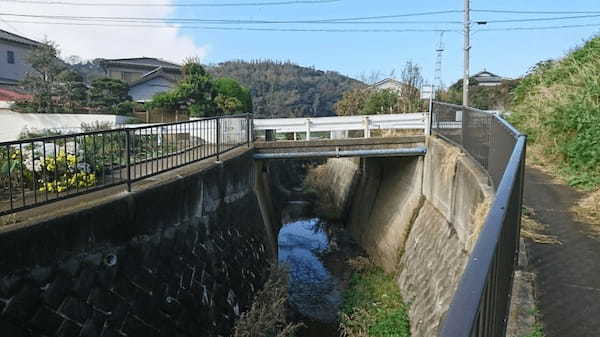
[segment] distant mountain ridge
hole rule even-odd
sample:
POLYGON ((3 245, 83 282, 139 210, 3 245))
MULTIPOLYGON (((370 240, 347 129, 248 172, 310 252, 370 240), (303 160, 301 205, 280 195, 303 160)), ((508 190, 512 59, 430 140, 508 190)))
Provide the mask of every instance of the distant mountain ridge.
MULTIPOLYGON (((300 66, 289 62, 266 61, 231 61, 205 67, 215 77, 229 77, 235 79, 242 85, 251 90, 254 113, 261 116, 278 117, 331 116, 335 115, 333 107, 346 91, 367 85, 359 81, 332 71, 323 71, 308 67, 300 66)), ((77 71, 83 76, 86 83, 106 75, 97 61, 88 61, 71 65, 72 69, 77 71)))
POLYGON ((266 61, 229 61, 213 66, 209 66, 208 70, 214 77, 230 77, 251 90, 253 101, 254 113, 261 116, 278 117, 331 116, 335 115, 333 108, 334 104, 342 97, 343 93, 351 89, 365 86, 364 83, 332 71, 323 71, 297 65, 289 62, 266 61))

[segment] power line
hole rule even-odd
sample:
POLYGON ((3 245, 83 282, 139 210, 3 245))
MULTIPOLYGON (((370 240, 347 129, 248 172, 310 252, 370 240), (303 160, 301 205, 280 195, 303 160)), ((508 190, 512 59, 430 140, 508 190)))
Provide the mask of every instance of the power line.
MULTIPOLYGON (((448 11, 436 12, 427 12, 403 14, 379 16, 349 17, 350 18, 335 18, 312 20, 243 20, 221 19, 176 18, 140 17, 84 16, 43 15, 8 13, 0 13, 0 15, 7 16, 52 19, 74 20, 119 21, 157 22, 195 22, 218 23, 262 23, 277 24, 281 23, 292 24, 296 23, 300 24, 315 23, 329 23, 344 22, 355 23, 352 21, 359 21, 381 19, 428 15, 448 13, 448 11)), ((442 23, 454 23, 459 21, 423 21, 426 23, 431 23, 435 22, 442 23)), ((374 23, 372 20, 368 23, 374 23)))
MULTIPOLYGON (((378 19, 438 14, 451 12, 455 11, 444 11, 440 12, 428 12, 378 16, 321 19, 315 20, 249 20, 182 18, 135 17, 107 16, 79 16, 57 15, 41 15, 9 13, 0 13, 1 16, 22 17, 44 19, 54 19, 80 21, 124 22, 138 22, 142 23, 149 22, 182 23, 200 23, 223 24, 331 24, 463 24, 459 21, 367 21, 378 19)), ((475 20, 475 22, 483 24, 506 23, 527 22, 556 21, 591 18, 599 18, 600 14, 592 15, 564 16, 559 17, 516 19, 486 20, 475 20)))
POLYGON ((16 32, 22 35, 24 35, 20 30, 15 27, 9 22, 5 20, 0 16, 0 21, 1 21, 7 25, 7 26, 11 28, 16 32))
POLYGON ((600 27, 600 23, 589 23, 591 24, 586 24, 564 25, 543 26, 525 27, 512 27, 481 29, 477 30, 477 32, 483 32, 504 31, 524 31, 547 30, 553 30, 566 29, 577 28, 596 27, 600 27))
MULTIPOLYGON (((179 25, 173 26, 162 24, 141 23, 137 24, 130 24, 126 22, 120 22, 109 26, 104 22, 66 22, 44 21, 8 20, 1 20, 5 23, 14 23, 56 25, 77 26, 104 27, 158 28, 172 28, 187 29, 210 30, 233 31, 261 31, 284 32, 366 32, 370 33, 385 32, 437 32, 435 33, 448 32, 459 33, 463 31, 459 29, 357 29, 315 29, 293 28, 279 28, 231 27, 200 26, 192 25, 179 25)), ((593 23, 591 24, 562 25, 523 27, 513 27, 493 28, 479 29, 475 32, 514 31, 558 30, 563 29, 595 27, 600 27, 600 23, 593 23)))
POLYGON ((439 24, 461 24, 457 21, 384 21, 380 22, 376 21, 371 21, 365 22, 363 21, 381 17, 369 17, 347 18, 331 19, 309 20, 243 20, 221 19, 176 18, 138 17, 120 17, 98 16, 74 16, 52 15, 41 15, 8 13, 0 13, 1 16, 22 17, 44 19, 56 19, 74 21, 90 21, 113 22, 127 22, 152 23, 156 22, 173 23, 195 23, 228 24, 388 24, 392 23, 397 24, 430 24, 434 23, 439 24))
POLYGON ((460 30, 436 29, 351 29, 316 29, 294 28, 267 28, 245 27, 224 27, 206 26, 184 25, 171 26, 155 24, 130 24, 124 23, 112 24, 109 26, 99 23, 64 22, 23 21, 19 20, 6 20, 6 22, 32 24, 47 24, 56 25, 79 26, 106 27, 153 28, 168 28, 207 30, 234 31, 260 31, 283 32, 320 32, 343 33, 387 33, 410 32, 430 32, 453 31, 457 32, 460 30))
POLYGON ((528 22, 551 21, 557 21, 577 19, 594 18, 600 17, 600 14, 595 14, 591 15, 568 16, 557 17, 541 18, 516 19, 512 19, 490 20, 482 20, 482 22, 489 23, 505 23, 528 22))
POLYGON ((596 14, 600 13, 600 11, 533 11, 511 10, 507 10, 485 9, 472 9, 471 12, 486 13, 493 13, 516 14, 523 14, 527 15, 532 14, 542 15, 575 14, 596 14))
POLYGON ((259 2, 246 2, 224 3, 175 3, 171 4, 165 3, 149 3, 145 2, 133 3, 88 3, 65 1, 49 1, 27 0, 2 0, 5 2, 10 2, 24 4, 49 5, 74 6, 101 7, 250 7, 275 6, 290 5, 313 4, 325 4, 343 1, 341 0, 297 0, 281 1, 259 2))

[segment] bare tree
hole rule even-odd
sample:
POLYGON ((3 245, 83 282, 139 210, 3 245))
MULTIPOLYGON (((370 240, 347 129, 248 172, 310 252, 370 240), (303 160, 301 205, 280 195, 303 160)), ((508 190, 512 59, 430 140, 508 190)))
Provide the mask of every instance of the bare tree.
POLYGON ((381 71, 377 70, 372 70, 372 71, 368 73, 369 74, 363 72, 359 75, 359 79, 360 81, 369 85, 375 84, 381 80, 383 76, 381 71))
POLYGON ((404 110, 408 112, 416 112, 419 110, 421 103, 420 94, 420 90, 423 84, 423 79, 419 65, 408 61, 402 71, 401 76, 402 85, 401 96, 406 105, 404 110))

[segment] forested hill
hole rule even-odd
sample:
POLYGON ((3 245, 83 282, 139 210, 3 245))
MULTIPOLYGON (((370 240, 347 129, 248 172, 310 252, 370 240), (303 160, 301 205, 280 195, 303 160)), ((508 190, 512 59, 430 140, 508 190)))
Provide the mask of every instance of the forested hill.
POLYGON ((216 77, 230 77, 237 80, 244 86, 251 89, 255 114, 276 117, 330 116, 334 115, 333 106, 342 96, 345 91, 357 87, 364 86, 363 83, 335 72, 317 70, 313 68, 302 67, 289 62, 259 61, 248 62, 242 61, 231 61, 209 67, 209 72, 216 77))

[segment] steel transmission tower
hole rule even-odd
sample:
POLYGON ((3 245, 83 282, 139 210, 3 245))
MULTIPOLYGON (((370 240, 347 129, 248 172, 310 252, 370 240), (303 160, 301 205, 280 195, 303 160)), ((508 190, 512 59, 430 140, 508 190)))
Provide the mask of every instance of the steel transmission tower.
POLYGON ((443 42, 444 31, 443 30, 440 34, 440 40, 438 45, 436 49, 436 59, 435 68, 434 81, 433 85, 438 87, 439 89, 443 89, 442 76, 442 67, 443 53, 445 50, 445 46, 443 42))

